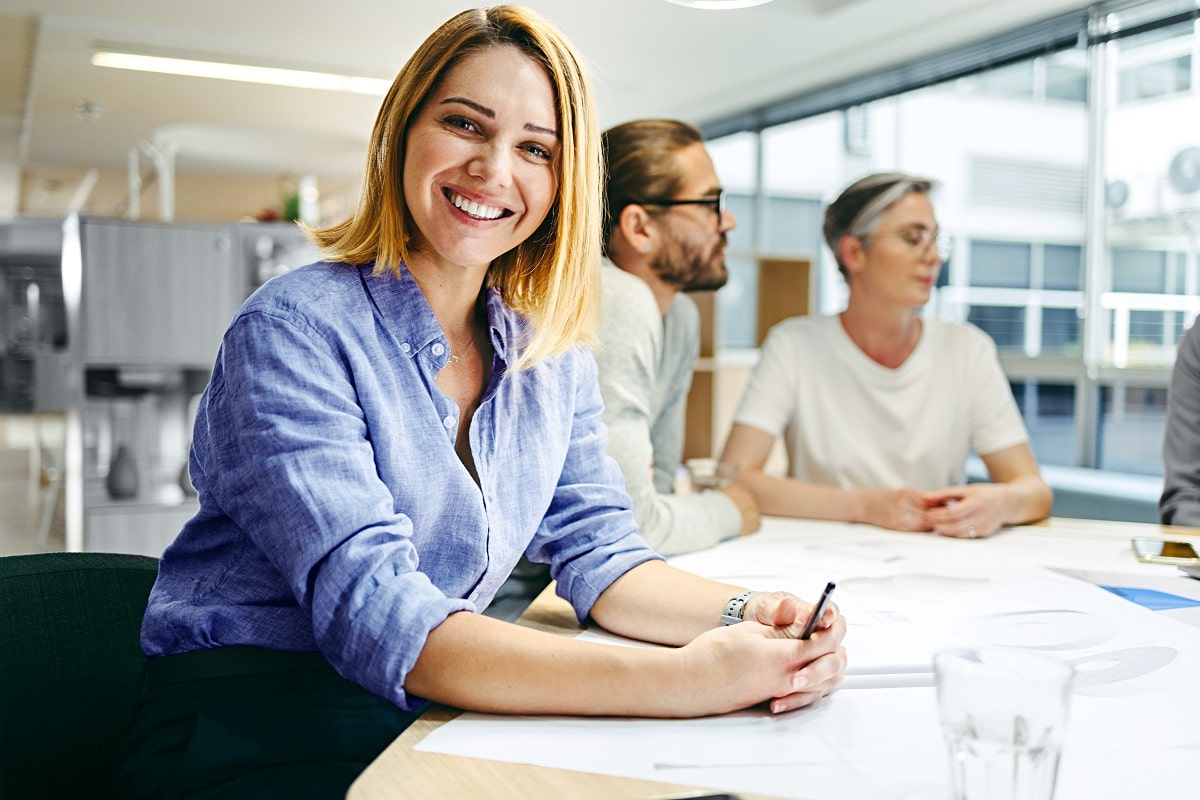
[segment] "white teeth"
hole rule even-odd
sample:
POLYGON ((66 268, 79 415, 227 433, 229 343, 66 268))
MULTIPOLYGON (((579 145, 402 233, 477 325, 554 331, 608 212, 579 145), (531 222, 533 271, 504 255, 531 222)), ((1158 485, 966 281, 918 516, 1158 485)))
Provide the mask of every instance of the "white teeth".
POLYGON ((503 209, 485 205, 466 199, 456 194, 451 197, 452 203, 458 208, 471 216, 482 219, 496 219, 503 213, 503 209))

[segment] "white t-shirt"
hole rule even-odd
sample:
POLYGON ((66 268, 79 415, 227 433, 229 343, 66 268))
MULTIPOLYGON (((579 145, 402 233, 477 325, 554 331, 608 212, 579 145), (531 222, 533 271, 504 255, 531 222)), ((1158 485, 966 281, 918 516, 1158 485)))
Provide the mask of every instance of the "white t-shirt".
POLYGON ((734 421, 784 438, 791 476, 807 482, 851 488, 913 488, 929 490, 963 483, 968 451, 987 455, 1027 441, 1027 434, 991 338, 974 326, 923 318, 922 335, 913 353, 898 369, 889 369, 868 358, 846 334, 838 316, 798 317, 780 322, 770 331, 734 421))

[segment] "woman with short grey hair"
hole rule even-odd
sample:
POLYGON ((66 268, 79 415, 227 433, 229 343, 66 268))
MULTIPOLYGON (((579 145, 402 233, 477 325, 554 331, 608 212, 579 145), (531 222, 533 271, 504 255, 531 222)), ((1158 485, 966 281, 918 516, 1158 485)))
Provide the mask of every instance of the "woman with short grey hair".
POLYGON ((740 465, 740 478, 753 489, 763 514, 861 522, 902 531, 922 531, 963 538, 985 538, 1005 526, 1033 521, 1049 515, 1053 493, 1043 480, 992 339, 973 325, 948 323, 918 313, 928 303, 946 252, 930 196, 936 184, 930 179, 897 173, 876 173, 850 184, 826 210, 823 232, 850 290, 847 308, 838 315, 793 318, 779 323, 769 333, 726 442, 722 460, 740 465), (762 470, 777 437, 785 440, 789 464, 786 478, 767 474, 762 470), (965 484, 965 460, 974 450, 988 469, 990 483, 965 484))

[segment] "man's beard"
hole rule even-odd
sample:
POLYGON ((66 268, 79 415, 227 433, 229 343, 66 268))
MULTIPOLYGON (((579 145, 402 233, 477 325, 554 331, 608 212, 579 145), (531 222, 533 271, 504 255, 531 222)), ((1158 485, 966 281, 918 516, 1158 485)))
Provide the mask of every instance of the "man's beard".
POLYGON ((661 253, 655 258, 652 267, 656 275, 667 284, 674 286, 683 291, 700 291, 717 290, 724 286, 728 279, 728 272, 723 259, 716 255, 719 250, 723 250, 726 244, 724 236, 705 253, 704 249, 673 237, 670 242, 669 251, 661 253))

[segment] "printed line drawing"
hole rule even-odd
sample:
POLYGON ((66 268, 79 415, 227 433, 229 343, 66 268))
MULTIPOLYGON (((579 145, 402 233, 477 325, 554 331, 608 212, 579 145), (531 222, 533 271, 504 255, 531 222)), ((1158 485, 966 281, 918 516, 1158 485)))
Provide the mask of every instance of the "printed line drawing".
POLYGON ((1113 623, 1089 613, 1066 609, 1049 609, 998 613, 964 620, 957 624, 959 634, 987 643, 1005 646, 1030 648, 1042 650, 1073 650, 1099 645, 1114 638, 1118 630, 1113 623))

